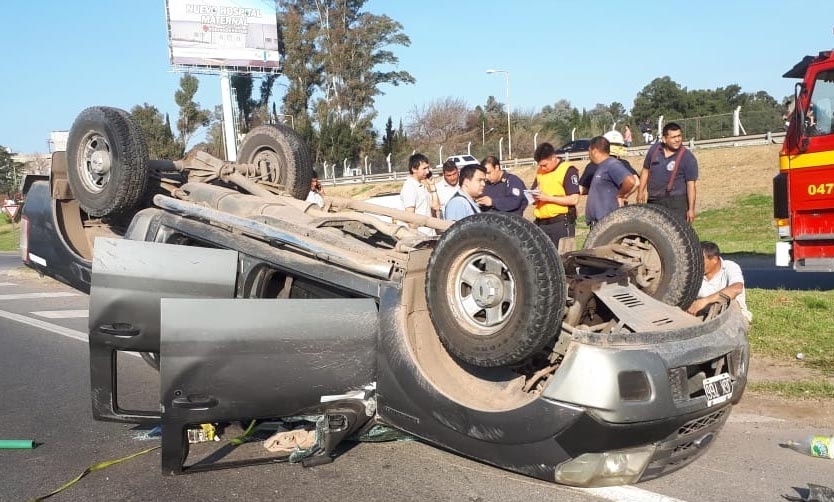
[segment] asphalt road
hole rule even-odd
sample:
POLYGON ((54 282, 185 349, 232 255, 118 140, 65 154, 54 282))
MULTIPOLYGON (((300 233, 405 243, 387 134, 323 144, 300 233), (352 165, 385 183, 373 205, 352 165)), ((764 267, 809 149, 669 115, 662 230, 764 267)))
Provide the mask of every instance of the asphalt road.
MULTIPOLYGON (((781 500, 780 494, 794 494, 809 483, 832 486, 834 462, 806 457, 778 447, 778 441, 820 431, 798 424, 736 412, 706 455, 691 466, 666 477, 633 487, 587 490, 567 488, 508 473, 417 442, 362 443, 349 448, 332 464, 306 469, 298 465, 275 464, 170 477, 161 476, 158 450, 91 474, 51 500, 292 500, 359 499, 363 500, 564 501, 627 500, 638 501, 712 501, 781 500)), ((87 297, 49 279, 18 269, 18 257, 0 252, 0 397, 0 439, 35 439, 40 445, 32 450, 0 450, 0 500, 23 500, 47 493, 69 481, 93 463, 120 458, 159 443, 155 440, 137 440, 135 426, 92 421, 90 409, 88 356, 85 342, 87 297), (35 292, 38 296, 18 296, 35 292)), ((154 405, 159 379, 139 358, 123 357, 121 375, 129 383, 125 399, 131 404, 154 405)))
POLYGON ((724 257, 739 264, 742 269, 745 281, 745 286, 749 288, 799 290, 834 290, 834 272, 799 272, 787 267, 775 267, 775 257, 771 255, 729 254, 724 257))

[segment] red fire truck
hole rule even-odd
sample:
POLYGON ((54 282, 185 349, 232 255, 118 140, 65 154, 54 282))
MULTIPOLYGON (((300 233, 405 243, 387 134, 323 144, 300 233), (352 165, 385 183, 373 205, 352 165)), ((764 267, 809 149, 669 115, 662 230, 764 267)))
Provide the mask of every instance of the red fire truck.
POLYGON ((776 264, 782 266, 791 266, 798 271, 834 271, 834 51, 825 51, 816 56, 807 56, 782 76, 801 79, 795 86, 794 108, 791 114, 787 134, 780 155, 779 173, 773 181, 774 205, 774 216, 780 241, 776 244, 776 264))

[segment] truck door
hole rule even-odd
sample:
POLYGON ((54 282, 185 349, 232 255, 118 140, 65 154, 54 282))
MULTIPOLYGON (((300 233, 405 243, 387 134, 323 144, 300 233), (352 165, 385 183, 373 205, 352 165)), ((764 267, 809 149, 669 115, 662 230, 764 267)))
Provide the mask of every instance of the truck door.
POLYGON ((125 410, 119 405, 117 356, 119 352, 160 353, 160 302, 162 298, 234 298, 238 261, 237 251, 173 245, 120 239, 99 238, 95 241, 89 313, 89 334, 92 406, 94 419, 101 420, 136 423, 158 423, 161 417, 159 410, 125 410))
POLYGON ((186 466, 188 452, 187 429, 200 424, 321 414, 334 422, 323 431, 323 447, 328 453, 337 442, 366 423, 374 413, 373 396, 377 379, 378 307, 375 298, 344 297, 326 298, 235 298, 235 284, 238 275, 239 262, 245 258, 234 251, 114 239, 98 239, 95 244, 90 310, 90 340, 93 407, 95 419, 145 424, 162 424, 162 462, 165 475, 217 467, 201 461, 199 466, 186 466), (160 375, 160 410, 127 410, 119 406, 116 359, 118 351, 157 352, 160 375))

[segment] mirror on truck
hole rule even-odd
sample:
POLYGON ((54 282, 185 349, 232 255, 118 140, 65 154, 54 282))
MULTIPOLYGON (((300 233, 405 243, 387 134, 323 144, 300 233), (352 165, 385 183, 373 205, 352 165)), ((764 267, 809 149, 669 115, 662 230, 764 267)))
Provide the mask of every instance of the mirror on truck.
POLYGON ((807 114, 807 108, 804 102, 807 91, 805 84, 800 82, 795 85, 794 94, 794 121, 795 125, 794 132, 796 135, 796 144, 800 153, 804 153, 807 149, 809 145, 807 114))

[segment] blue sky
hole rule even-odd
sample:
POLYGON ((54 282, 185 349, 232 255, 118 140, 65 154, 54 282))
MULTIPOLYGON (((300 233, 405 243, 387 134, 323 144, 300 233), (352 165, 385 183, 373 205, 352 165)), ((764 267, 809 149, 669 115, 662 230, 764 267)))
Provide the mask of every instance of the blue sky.
MULTIPOLYGON (((366 10, 389 16, 402 23, 413 44, 409 47, 395 47, 401 67, 417 79, 416 85, 383 88, 384 95, 377 100, 380 129, 387 117, 408 122, 411 111, 436 99, 449 96, 462 98, 471 106, 485 103, 490 94, 505 102, 505 76, 485 74, 486 68, 510 70, 511 105, 514 110, 533 111, 564 98, 580 109, 618 100, 630 110, 635 95, 652 79, 666 75, 689 89, 709 89, 738 83, 744 92, 766 91, 778 99, 792 93, 792 82, 780 76, 803 56, 834 48, 834 0, 755 0, 684 2, 645 0, 641 2, 587 1, 441 1, 369 0, 366 10)), ((169 70, 164 4, 162 0, 89 1, 15 0, 4 3, 0 40, 6 68, 0 90, 0 144, 20 153, 47 152, 49 131, 69 129, 76 115, 86 106, 105 105, 129 109, 136 104, 151 103, 176 120, 177 108, 173 98, 180 75, 169 70)), ((201 75, 197 100, 206 109, 220 103, 219 78, 201 75)), ((275 87, 279 97, 284 87, 275 87)))

